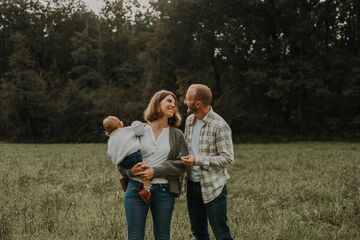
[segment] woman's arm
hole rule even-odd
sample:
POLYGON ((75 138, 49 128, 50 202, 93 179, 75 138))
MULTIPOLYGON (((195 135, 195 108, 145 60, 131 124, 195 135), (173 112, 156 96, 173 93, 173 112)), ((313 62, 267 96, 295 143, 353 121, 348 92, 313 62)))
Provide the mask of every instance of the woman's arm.
POLYGON ((122 176, 130 178, 135 177, 136 173, 140 172, 147 168, 148 168, 148 166, 142 162, 139 162, 130 169, 127 169, 120 166, 120 164, 117 165, 119 171, 122 176))
POLYGON ((154 176, 152 177, 171 179, 177 179, 180 175, 184 173, 185 169, 185 166, 182 164, 181 160, 170 160, 170 159, 163 163, 159 166, 153 168, 154 170, 154 176))
POLYGON ((119 163, 117 166, 118 170, 122 176, 130 178, 134 176, 131 176, 131 169, 122 168, 119 163))

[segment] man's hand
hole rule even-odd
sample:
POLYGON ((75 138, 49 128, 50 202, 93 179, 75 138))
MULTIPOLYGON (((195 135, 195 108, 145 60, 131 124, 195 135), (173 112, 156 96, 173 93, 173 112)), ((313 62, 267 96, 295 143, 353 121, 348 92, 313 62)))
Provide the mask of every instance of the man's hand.
POLYGON ((147 167, 145 170, 138 172, 133 175, 138 176, 140 177, 143 178, 150 180, 153 178, 154 174, 154 169, 151 167, 147 167))
POLYGON ((181 157, 181 160, 186 167, 190 167, 190 168, 195 165, 196 159, 197 158, 193 155, 191 155, 187 156, 181 157))

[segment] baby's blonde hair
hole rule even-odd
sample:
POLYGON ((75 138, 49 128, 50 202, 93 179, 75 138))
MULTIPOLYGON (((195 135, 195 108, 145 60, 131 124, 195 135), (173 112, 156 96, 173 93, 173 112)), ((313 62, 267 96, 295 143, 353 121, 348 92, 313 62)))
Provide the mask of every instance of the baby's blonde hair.
POLYGON ((105 135, 108 136, 115 130, 120 127, 123 127, 123 123, 117 117, 113 116, 107 116, 103 121, 103 126, 105 130, 105 135))

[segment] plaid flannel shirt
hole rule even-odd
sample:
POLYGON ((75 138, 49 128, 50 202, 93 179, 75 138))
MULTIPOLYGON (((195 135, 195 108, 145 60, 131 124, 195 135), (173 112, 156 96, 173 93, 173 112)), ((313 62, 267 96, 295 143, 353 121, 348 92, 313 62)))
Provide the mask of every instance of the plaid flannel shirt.
MULTIPOLYGON (((223 118, 217 114, 211 109, 206 116, 202 119, 205 123, 201 129, 200 134, 200 140, 199 153, 196 157, 195 165, 200 166, 200 180, 202 195, 205 204, 213 200, 218 196, 219 196, 227 180, 230 177, 226 169, 227 166, 233 163, 234 159, 234 154, 231 130, 230 128, 223 118)), ((190 154, 193 154, 191 148, 192 135, 193 127, 197 117, 193 114, 187 118, 185 128, 185 139, 190 154)))

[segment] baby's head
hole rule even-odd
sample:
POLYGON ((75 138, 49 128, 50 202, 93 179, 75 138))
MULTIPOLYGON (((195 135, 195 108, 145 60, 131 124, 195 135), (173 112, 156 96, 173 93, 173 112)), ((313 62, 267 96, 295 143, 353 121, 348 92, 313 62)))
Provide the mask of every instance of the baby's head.
POLYGON ((103 126, 105 130, 105 134, 106 136, 110 136, 111 133, 115 130, 123 127, 123 122, 118 119, 117 117, 113 116, 107 116, 103 121, 103 126))

